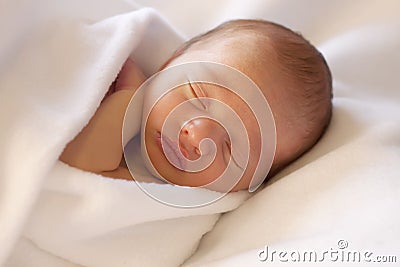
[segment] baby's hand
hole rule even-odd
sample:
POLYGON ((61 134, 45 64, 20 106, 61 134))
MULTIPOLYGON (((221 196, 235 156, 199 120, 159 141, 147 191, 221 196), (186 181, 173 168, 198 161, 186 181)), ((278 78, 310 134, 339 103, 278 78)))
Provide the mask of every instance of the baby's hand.
POLYGON ((136 91, 140 86, 146 79, 145 75, 143 73, 134 62, 134 61, 129 58, 128 58, 124 64, 116 80, 115 85, 115 92, 119 91, 120 90, 131 90, 136 91))

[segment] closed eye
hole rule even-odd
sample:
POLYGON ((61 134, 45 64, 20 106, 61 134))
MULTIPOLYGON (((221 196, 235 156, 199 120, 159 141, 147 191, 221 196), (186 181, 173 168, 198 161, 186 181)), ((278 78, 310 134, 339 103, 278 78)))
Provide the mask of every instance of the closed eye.
POLYGON ((223 145, 224 146, 223 149, 223 154, 224 160, 226 165, 228 165, 231 155, 231 149, 230 142, 227 140, 226 140, 223 145))
POLYGON ((226 140, 224 144, 223 153, 225 163, 228 165, 229 163, 230 158, 232 158, 232 160, 236 166, 243 170, 244 168, 240 166, 233 156, 232 153, 231 148, 231 144, 229 140, 226 140))
POLYGON ((207 107, 203 101, 201 99, 206 96, 204 96, 204 92, 202 90, 197 84, 193 84, 189 82, 188 84, 192 94, 199 102, 201 106, 202 109, 206 110, 207 108, 207 107))

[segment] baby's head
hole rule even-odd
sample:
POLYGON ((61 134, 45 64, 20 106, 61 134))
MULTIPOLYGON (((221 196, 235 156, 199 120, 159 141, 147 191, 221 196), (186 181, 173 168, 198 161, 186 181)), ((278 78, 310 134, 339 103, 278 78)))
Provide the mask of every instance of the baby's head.
MULTIPOLYGON (((259 20, 237 20, 227 22, 204 34, 191 39, 180 47, 164 65, 163 68, 195 61, 207 61, 225 64, 238 70, 250 77, 260 89, 267 100, 275 120, 276 134, 276 150, 270 173, 273 174, 301 155, 313 146, 321 136, 329 123, 331 115, 332 84, 330 71, 322 55, 306 40, 300 35, 278 24, 259 20)), ((180 86, 163 96, 155 105, 148 118, 145 130, 146 148, 152 163, 162 177, 175 184, 189 186, 201 186, 209 183, 223 172, 231 154, 231 141, 222 127, 214 121, 204 118, 184 122, 180 127, 179 141, 176 142, 181 152, 191 161, 200 157, 199 142, 205 138, 212 138, 217 148, 217 153, 212 165, 200 172, 185 172, 171 165, 160 145, 160 132, 167 115, 179 104, 191 98, 205 97, 219 100, 233 108, 245 125, 246 129, 255 129, 248 133, 250 146, 249 162, 241 179, 233 190, 247 189, 249 185, 260 156, 260 147, 261 139, 256 120, 250 109, 242 99, 225 88, 216 85, 199 84, 180 86)), ((199 106, 204 105, 200 100, 199 106)))

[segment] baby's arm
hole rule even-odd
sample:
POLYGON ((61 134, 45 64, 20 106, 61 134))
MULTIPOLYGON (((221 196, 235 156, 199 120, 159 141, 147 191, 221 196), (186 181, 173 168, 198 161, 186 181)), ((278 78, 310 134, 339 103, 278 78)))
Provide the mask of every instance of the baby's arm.
POLYGON ((130 179, 129 171, 123 167, 119 167, 123 155, 122 138, 122 127, 125 111, 133 95, 142 82, 144 82, 145 77, 139 69, 131 60, 127 60, 124 65, 117 79, 113 93, 105 98, 96 112, 85 128, 69 143, 61 155, 60 160, 70 165, 86 171, 102 174, 109 177, 130 179))
POLYGON ((84 129, 76 136, 74 140, 69 143, 60 157, 60 160, 70 165, 86 171, 98 173, 117 169, 121 160, 123 151, 122 144, 122 126, 126 108, 134 92, 133 90, 121 90, 114 93, 105 99, 84 129))

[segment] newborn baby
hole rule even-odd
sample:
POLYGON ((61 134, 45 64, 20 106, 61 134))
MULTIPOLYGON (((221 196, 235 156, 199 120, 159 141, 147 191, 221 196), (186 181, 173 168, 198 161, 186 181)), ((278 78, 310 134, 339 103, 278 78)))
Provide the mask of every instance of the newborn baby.
MULTIPOLYGON (((224 64, 240 71, 253 80, 267 100, 275 121, 276 133, 276 149, 271 168, 264 176, 271 176, 312 147, 321 136, 329 123, 331 115, 332 84, 330 71, 322 55, 306 40, 300 35, 278 24, 260 20, 236 20, 227 22, 204 34, 196 37, 183 44, 167 61, 160 70, 179 64, 196 61, 214 62, 224 64)), ((186 172, 171 164, 167 158, 160 144, 162 125, 169 113, 178 105, 188 99, 213 98, 229 105, 238 115, 247 129, 255 129, 248 132, 249 146, 249 160, 241 178, 231 191, 236 191, 248 188, 258 163, 261 139, 257 121, 250 108, 238 95, 218 85, 197 83, 188 83, 168 92, 155 104, 148 117, 147 123, 143 124, 146 150, 152 163, 162 177, 173 184, 188 186, 205 186, 225 170, 232 152, 231 141, 222 127, 215 121, 205 118, 198 118, 184 123, 180 128, 178 147, 182 154, 189 160, 196 160, 201 156, 200 141, 206 138, 211 138, 218 149, 212 164, 204 170, 197 172, 186 172)), ((69 143, 59 159, 72 166, 109 177, 129 180, 134 179, 127 168, 123 155, 122 128, 125 112, 133 95, 146 78, 133 60, 128 59, 100 106, 86 127, 69 143)), ((153 93, 145 91, 144 95, 153 93)))

